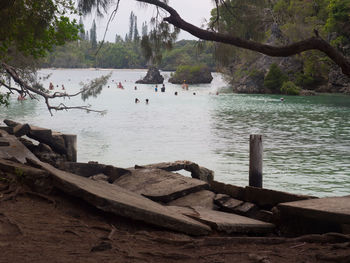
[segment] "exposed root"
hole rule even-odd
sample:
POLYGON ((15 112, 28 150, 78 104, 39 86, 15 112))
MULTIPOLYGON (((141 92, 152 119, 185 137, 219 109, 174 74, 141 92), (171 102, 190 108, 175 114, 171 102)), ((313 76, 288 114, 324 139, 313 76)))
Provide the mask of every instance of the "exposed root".
POLYGON ((111 230, 107 238, 107 239, 112 240, 114 233, 115 235, 116 229, 114 226, 115 225, 111 225, 111 230))

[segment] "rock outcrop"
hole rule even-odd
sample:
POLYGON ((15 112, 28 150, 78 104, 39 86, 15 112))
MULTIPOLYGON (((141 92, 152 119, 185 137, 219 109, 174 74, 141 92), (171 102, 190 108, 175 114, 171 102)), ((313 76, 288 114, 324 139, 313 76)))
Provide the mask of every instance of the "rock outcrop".
MULTIPOLYGON (((294 78, 294 73, 302 70, 303 66, 302 61, 295 56, 287 57, 271 57, 266 55, 255 53, 255 58, 247 62, 242 63, 239 61, 235 61, 235 63, 231 65, 230 70, 232 76, 236 75, 238 76, 232 78, 231 83, 234 92, 241 93, 252 93, 256 94, 263 93, 270 93, 270 91, 264 88, 264 78, 268 72, 271 64, 275 63, 283 72, 287 73, 290 79, 294 78), (241 72, 239 75, 237 72, 241 72)), ((288 39, 284 37, 277 24, 273 24, 270 29, 271 35, 265 43, 271 45, 279 45, 288 43, 288 39)))
POLYGON ((154 67, 150 67, 146 75, 143 79, 137 80, 136 83, 141 84, 161 84, 164 82, 164 78, 160 73, 158 68, 154 67))

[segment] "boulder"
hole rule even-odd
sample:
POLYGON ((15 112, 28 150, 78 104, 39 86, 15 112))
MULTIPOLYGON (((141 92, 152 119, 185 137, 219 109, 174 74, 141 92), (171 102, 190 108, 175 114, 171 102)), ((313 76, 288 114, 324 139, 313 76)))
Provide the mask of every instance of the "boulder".
POLYGON ((142 84, 161 84, 164 82, 164 78, 160 73, 158 68, 154 67, 150 67, 146 75, 143 79, 135 81, 137 82, 135 83, 142 84))

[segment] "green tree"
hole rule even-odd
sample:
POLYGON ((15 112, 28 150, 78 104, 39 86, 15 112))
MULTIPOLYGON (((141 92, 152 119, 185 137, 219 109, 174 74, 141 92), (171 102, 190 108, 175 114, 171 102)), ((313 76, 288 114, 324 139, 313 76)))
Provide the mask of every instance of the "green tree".
POLYGON ((133 12, 130 13, 129 22, 129 32, 125 40, 125 41, 129 41, 129 42, 133 40, 134 32, 134 27, 135 17, 133 12))
POLYGON ((82 40, 85 40, 86 39, 84 26, 83 22, 82 17, 80 17, 79 22, 80 30, 79 34, 79 38, 82 40))
POLYGON ((137 21, 137 16, 134 16, 134 33, 133 40, 137 42, 138 42, 140 38, 138 30, 137 21))
MULTIPOLYGON (((16 92, 24 96, 36 99, 35 95, 41 96, 44 100, 50 113, 54 110, 63 110, 72 108, 93 111, 86 106, 81 106, 71 107, 61 104, 54 106, 50 103, 53 99, 73 96, 68 94, 52 94, 39 83, 36 74, 39 58, 43 57, 56 46, 63 45, 66 41, 78 40, 78 35, 80 28, 75 19, 71 21, 67 15, 72 14, 77 14, 73 1, 69 0, 46 0, 40 1, 32 0, 0 1, 0 92, 1 104, 7 104, 7 95, 3 93, 3 89, 9 92, 16 92), (17 84, 15 87, 13 83, 17 84)), ((84 87, 78 94, 85 95, 98 93, 100 86, 106 82, 108 78, 104 77, 94 81, 84 87)))
POLYGON ((276 93, 280 93, 282 86, 282 85, 286 80, 287 82, 287 77, 280 69, 277 65, 278 64, 272 63, 274 64, 271 64, 268 74, 265 76, 264 83, 264 87, 271 91, 269 92, 276 93))
POLYGON ((90 30, 90 39, 91 45, 93 49, 96 49, 97 45, 97 40, 96 25, 95 20, 94 18, 91 29, 90 30))

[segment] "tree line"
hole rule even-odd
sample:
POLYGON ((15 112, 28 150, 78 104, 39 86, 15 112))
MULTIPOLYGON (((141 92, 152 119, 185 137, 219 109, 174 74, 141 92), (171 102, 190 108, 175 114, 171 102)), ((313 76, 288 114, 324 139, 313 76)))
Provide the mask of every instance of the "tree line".
MULTIPOLYGON (((116 34, 114 43, 108 42, 102 43, 97 41, 96 28, 96 23, 94 19, 90 30, 85 30, 81 17, 79 22, 80 26, 79 39, 67 42, 64 46, 55 46, 52 51, 46 57, 41 60, 41 66, 45 68, 49 67, 64 68, 88 68, 92 67, 103 68, 128 68, 132 69, 139 68, 147 68, 151 62, 144 54, 141 44, 141 38, 148 35, 148 23, 143 21, 141 29, 141 37, 139 34, 137 16, 132 12, 130 13, 129 30, 123 39, 120 35, 116 34)), ((175 42, 171 49, 161 51, 162 58, 157 65, 160 69, 167 70, 176 70, 177 66, 182 65, 191 65, 204 64, 214 71, 216 66, 215 60, 213 56, 214 44, 210 43, 202 43, 200 46, 197 41, 185 40, 175 42)))

